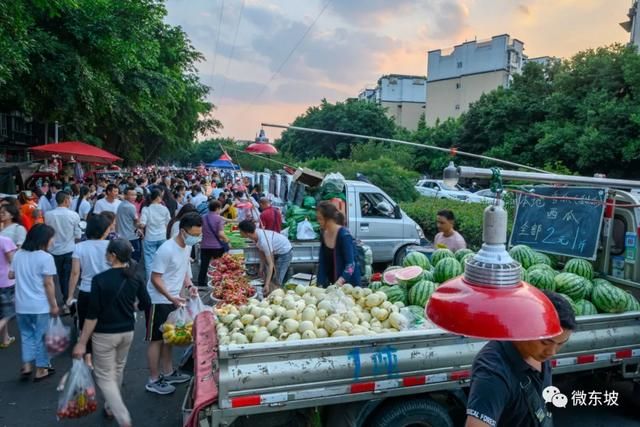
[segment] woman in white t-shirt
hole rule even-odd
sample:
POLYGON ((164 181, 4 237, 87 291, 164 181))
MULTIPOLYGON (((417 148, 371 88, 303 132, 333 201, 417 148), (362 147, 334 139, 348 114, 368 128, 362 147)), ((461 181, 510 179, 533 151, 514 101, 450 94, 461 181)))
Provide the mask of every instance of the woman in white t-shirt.
POLYGON ((155 187, 151 192, 149 198, 150 202, 147 206, 142 208, 139 224, 145 231, 143 246, 145 269, 148 281, 150 275, 153 258, 158 249, 166 240, 166 234, 168 225, 171 220, 170 211, 162 204, 163 196, 163 191, 155 187))
POLYGON ((83 186, 79 188, 79 193, 77 197, 72 200, 71 209, 80 215, 81 220, 86 221, 88 215, 91 210, 91 205, 87 199, 88 199, 90 195, 90 191, 89 187, 83 186))
POLYGON ((10 238, 18 248, 24 243, 27 233, 25 228, 21 222, 21 216, 18 208, 13 205, 5 205, 0 208, 0 235, 10 238))
POLYGON ((40 381, 55 373, 50 364, 50 359, 45 345, 44 338, 51 315, 56 317, 59 313, 55 295, 54 278, 56 271, 53 256, 46 251, 52 245, 55 232, 53 228, 45 224, 36 224, 28 233, 21 249, 16 252, 13 258, 9 274, 9 278, 15 278, 15 301, 18 327, 21 335, 21 352, 22 359, 21 378, 28 379, 31 375, 35 361, 35 371, 34 382, 40 381))
POLYGON ((466 248, 466 243, 463 237, 458 232, 454 230, 455 221, 455 217, 452 211, 447 209, 438 211, 436 220, 437 222, 437 227, 439 231, 434 238, 434 245, 438 248, 446 248, 454 252, 460 249, 466 248))
MULTIPOLYGON (((112 224, 104 214, 92 215, 88 220, 86 231, 87 240, 76 244, 72 257, 72 268, 69 283, 69 292, 66 296, 66 305, 71 306, 75 297, 75 289, 80 279, 80 285, 77 300, 78 328, 82 330, 89 307, 92 280, 95 275, 107 270, 109 266, 106 262, 106 252, 109 242, 107 238, 112 224)), ((88 365, 92 366, 91 355, 91 343, 89 340, 86 351, 85 360, 88 365)))

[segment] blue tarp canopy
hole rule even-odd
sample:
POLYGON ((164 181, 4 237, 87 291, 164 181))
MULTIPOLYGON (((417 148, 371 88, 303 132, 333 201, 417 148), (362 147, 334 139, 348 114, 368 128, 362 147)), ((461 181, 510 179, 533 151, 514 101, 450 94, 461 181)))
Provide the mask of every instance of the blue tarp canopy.
POLYGON ((237 170, 241 168, 237 165, 228 160, 225 160, 219 159, 217 160, 212 162, 205 165, 207 167, 222 169, 232 169, 237 170))

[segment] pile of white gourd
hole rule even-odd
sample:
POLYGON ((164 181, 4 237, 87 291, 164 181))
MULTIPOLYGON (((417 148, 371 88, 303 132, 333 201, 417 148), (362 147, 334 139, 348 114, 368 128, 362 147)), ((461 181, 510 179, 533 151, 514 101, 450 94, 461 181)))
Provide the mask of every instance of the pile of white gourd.
POLYGON ((264 300, 249 299, 248 304, 241 306, 226 305, 215 309, 218 319, 217 330, 220 344, 244 344, 335 337, 360 336, 399 331, 406 325, 407 319, 400 313, 400 309, 405 306, 401 302, 391 303, 384 292, 373 292, 367 288, 360 288, 346 284, 342 287, 330 286, 325 289, 312 286, 308 287, 300 285, 293 291, 275 290, 264 300))

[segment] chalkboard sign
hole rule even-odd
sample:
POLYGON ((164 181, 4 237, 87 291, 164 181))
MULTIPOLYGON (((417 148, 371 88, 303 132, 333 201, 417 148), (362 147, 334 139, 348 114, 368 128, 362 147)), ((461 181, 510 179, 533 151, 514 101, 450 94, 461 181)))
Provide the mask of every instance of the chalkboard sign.
POLYGON ((591 259, 595 259, 598 247, 598 243, 604 211, 607 190, 602 188, 568 187, 564 188, 540 186, 535 188, 527 194, 519 194, 514 224, 511 236, 510 245, 524 244, 542 252, 591 259))

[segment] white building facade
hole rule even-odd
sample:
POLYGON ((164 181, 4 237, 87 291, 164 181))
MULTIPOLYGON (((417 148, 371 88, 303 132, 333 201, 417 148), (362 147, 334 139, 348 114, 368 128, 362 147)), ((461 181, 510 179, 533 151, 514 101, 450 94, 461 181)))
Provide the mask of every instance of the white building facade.
POLYGON ((439 49, 428 52, 427 61, 427 88, 426 121, 428 125, 434 125, 438 120, 442 121, 452 117, 458 117, 467 110, 470 104, 479 99, 482 94, 489 92, 499 87, 509 87, 513 75, 521 72, 526 60, 524 53, 524 43, 518 39, 512 38, 507 34, 502 34, 480 42, 476 40, 463 43, 445 51, 439 49))
POLYGON ((629 20, 621 23, 620 24, 626 31, 630 33, 630 43, 636 45, 634 46, 640 47, 640 13, 637 0, 634 0, 631 7, 628 12, 627 17, 628 15, 629 20))
POLYGON ((398 125, 411 130, 416 130, 419 119, 425 113, 426 93, 426 87, 427 79, 423 76, 418 76, 394 74, 381 76, 375 88, 362 90, 358 96, 359 101, 374 102, 386 108, 388 116, 392 117, 398 125))

